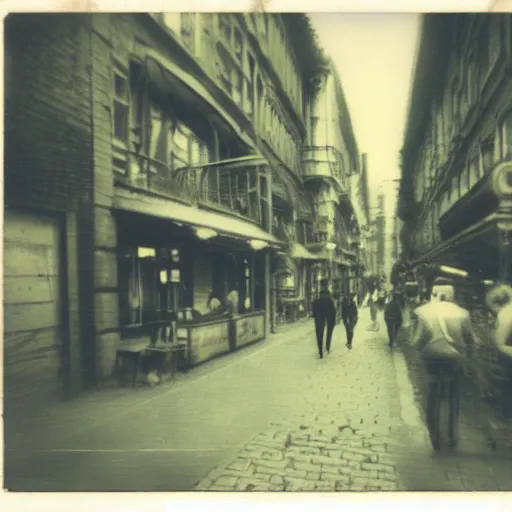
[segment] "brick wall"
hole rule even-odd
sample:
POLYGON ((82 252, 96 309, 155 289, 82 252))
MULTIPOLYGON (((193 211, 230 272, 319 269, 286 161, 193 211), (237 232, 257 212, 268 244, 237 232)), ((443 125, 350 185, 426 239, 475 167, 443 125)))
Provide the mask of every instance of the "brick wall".
POLYGON ((91 283, 93 274, 92 257, 93 236, 92 197, 92 148, 90 114, 90 34, 87 15, 29 14, 11 14, 5 21, 5 191, 6 207, 33 207, 41 210, 72 214, 76 222, 76 234, 69 231, 69 221, 64 229, 67 238, 76 236, 76 244, 67 244, 67 269, 63 266, 60 273, 67 274, 68 281, 74 281, 66 289, 79 291, 68 295, 67 305, 69 317, 76 320, 74 312, 79 311, 79 325, 69 325, 69 342, 81 356, 81 376, 74 375, 76 390, 91 381, 92 370, 91 355, 94 351, 94 339, 91 335, 94 317, 91 283))

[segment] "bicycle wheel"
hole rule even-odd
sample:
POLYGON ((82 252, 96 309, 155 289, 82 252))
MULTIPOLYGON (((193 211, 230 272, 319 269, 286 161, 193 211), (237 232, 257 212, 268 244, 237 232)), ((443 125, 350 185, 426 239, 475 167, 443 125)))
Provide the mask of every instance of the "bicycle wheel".
POLYGON ((453 380, 450 384, 450 446, 453 448, 457 448, 459 441, 459 395, 457 383, 453 380))

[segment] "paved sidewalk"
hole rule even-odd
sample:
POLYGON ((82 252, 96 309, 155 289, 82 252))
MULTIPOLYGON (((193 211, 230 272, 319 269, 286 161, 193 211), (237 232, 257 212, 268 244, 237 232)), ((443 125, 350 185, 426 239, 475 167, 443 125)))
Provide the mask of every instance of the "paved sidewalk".
POLYGON ((47 448, 48 440, 66 440, 80 433, 85 429, 90 429, 97 425, 105 424, 109 419, 123 414, 130 409, 135 411, 149 400, 154 400, 164 395, 171 389, 184 386, 208 374, 231 364, 271 345, 278 344, 293 337, 302 336, 304 331, 313 329, 311 321, 306 319, 292 324, 281 325, 276 334, 271 334, 264 340, 250 345, 230 354, 211 360, 191 369, 186 373, 177 373, 174 380, 161 383, 155 387, 148 386, 143 380, 143 376, 140 372, 136 387, 122 386, 114 379, 105 382, 98 388, 84 393, 70 400, 60 402, 41 411, 28 413, 22 410, 20 414, 11 414, 4 423, 4 434, 8 442, 5 443, 6 448, 22 453, 30 453, 35 450, 47 448))
POLYGON ((316 371, 306 377, 316 392, 303 401, 305 412, 298 416, 275 421, 271 427, 257 435, 247 443, 235 458, 211 471, 197 485, 196 490, 225 491, 414 491, 512 490, 512 465, 509 460, 498 457, 481 445, 474 445, 474 436, 470 439, 473 450, 443 456, 432 453, 427 431, 418 408, 414 389, 410 382, 406 362, 400 351, 389 349, 382 320, 380 331, 368 331, 368 312, 362 309, 360 323, 357 327, 353 351, 344 348, 344 336, 336 329, 332 353, 319 363, 316 371))

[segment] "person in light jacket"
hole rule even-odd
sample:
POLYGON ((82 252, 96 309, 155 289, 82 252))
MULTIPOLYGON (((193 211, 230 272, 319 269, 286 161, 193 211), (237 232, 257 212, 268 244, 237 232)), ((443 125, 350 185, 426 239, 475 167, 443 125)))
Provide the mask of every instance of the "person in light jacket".
POLYGON ((434 285, 432 292, 433 300, 415 309, 413 313, 416 320, 413 338, 414 344, 422 353, 429 373, 437 374, 437 369, 441 367, 452 370, 455 376, 463 368, 467 367, 468 357, 477 343, 477 338, 472 326, 471 319, 469 311, 457 305, 455 301, 453 284, 449 281, 440 285, 434 285))
POLYGON ((327 279, 322 279, 320 283, 320 293, 318 298, 314 300, 312 307, 315 326, 317 344, 320 358, 323 358, 323 341, 325 328, 327 327, 326 340, 326 348, 327 352, 330 352, 332 336, 336 320, 336 311, 334 301, 331 294, 328 289, 328 283, 327 279))

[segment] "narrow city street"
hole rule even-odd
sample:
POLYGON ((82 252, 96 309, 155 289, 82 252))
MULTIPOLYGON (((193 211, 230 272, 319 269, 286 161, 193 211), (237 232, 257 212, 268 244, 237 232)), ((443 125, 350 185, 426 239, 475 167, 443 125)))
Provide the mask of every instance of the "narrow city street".
POLYGON ((24 438, 21 432, 18 450, 6 454, 6 487, 13 491, 62 491, 318 490, 512 490, 512 463, 492 451, 478 427, 463 419, 462 445, 456 454, 433 455, 418 409, 404 358, 398 349, 389 350, 383 328, 378 332, 368 331, 368 310, 363 309, 351 352, 345 346, 345 334, 340 325, 335 329, 332 352, 322 360, 318 359, 311 321, 304 321, 283 329, 264 342, 206 364, 158 388, 115 389, 103 391, 61 407, 31 427, 27 424, 24 438))

